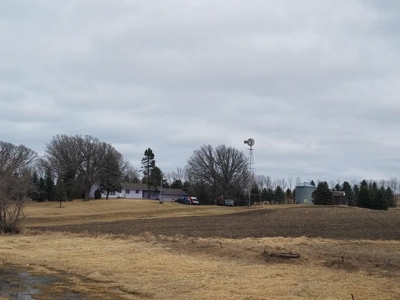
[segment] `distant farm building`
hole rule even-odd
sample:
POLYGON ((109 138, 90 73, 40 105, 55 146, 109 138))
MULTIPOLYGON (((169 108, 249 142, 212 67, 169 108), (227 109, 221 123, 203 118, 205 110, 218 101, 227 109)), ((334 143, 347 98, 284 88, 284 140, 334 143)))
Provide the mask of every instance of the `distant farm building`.
POLYGON ((348 198, 345 193, 344 191, 332 191, 333 198, 334 200, 334 204, 337 205, 348 205, 348 198))
POLYGON ((316 187, 308 183, 305 182, 301 184, 296 186, 295 189, 295 203, 298 204, 313 204, 312 197, 312 195, 316 187))

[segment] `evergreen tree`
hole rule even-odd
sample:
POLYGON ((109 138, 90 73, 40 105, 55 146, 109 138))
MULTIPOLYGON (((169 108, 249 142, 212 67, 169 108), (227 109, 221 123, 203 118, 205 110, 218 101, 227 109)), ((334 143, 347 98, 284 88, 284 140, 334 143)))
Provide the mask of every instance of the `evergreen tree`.
POLYGON ((63 202, 68 200, 67 193, 64 185, 62 180, 58 180, 55 189, 54 197, 54 201, 58 201, 60 204, 60 208, 63 202))
POLYGON ((284 202, 284 200, 285 196, 283 191, 281 187, 278 185, 275 190, 275 201, 280 204, 283 204, 284 202))
POLYGON ((373 209, 382 210, 388 210, 388 204, 384 187, 381 187, 375 191, 373 200, 372 207, 373 209))
POLYGON ((141 161, 141 172, 143 172, 144 178, 148 188, 148 197, 150 200, 150 196, 151 186, 155 184, 151 181, 151 173, 152 171, 155 167, 155 156, 152 150, 152 149, 149 148, 145 150, 144 155, 144 156, 141 161))
POLYGON ((353 187, 354 203, 354 205, 357 205, 357 201, 359 200, 357 200, 359 196, 360 189, 359 185, 355 184, 353 187))
POLYGON ((267 189, 265 188, 263 188, 261 194, 261 201, 264 202, 268 201, 267 194, 267 189))
POLYGON ((333 203, 333 197, 332 192, 329 188, 328 184, 325 180, 324 182, 319 182, 318 186, 314 192, 313 199, 314 204, 317 205, 332 205, 333 203))
POLYGON ((54 199, 52 197, 52 191, 54 187, 54 183, 51 172, 50 168, 47 168, 45 175, 44 182, 45 180, 45 187, 46 199, 50 201, 54 201, 54 199))
POLYGON ((348 205, 351 206, 355 206, 355 202, 353 190, 351 187, 350 183, 346 181, 344 181, 342 187, 342 188, 345 193, 346 198, 347 196, 348 201, 348 205))
POLYGON ((39 180, 39 188, 40 200, 38 201, 42 202, 47 200, 46 187, 46 182, 45 182, 43 177, 40 177, 39 180))
POLYGON ((266 192, 267 201, 271 204, 275 203, 275 195, 274 191, 270 188, 268 188, 266 192))
POLYGON ((371 208, 373 208, 374 204, 375 195, 378 191, 378 187, 376 182, 374 181, 372 182, 370 182, 368 186, 369 186, 369 188, 371 199, 371 208))
POLYGON ((358 207, 367 208, 371 208, 372 206, 372 201, 369 187, 365 184, 361 184, 361 186, 357 201, 357 205, 358 207))
POLYGON ((41 197, 39 190, 39 179, 37 174, 36 171, 34 171, 31 178, 32 184, 32 185, 29 191, 28 192, 28 197, 32 199, 34 201, 40 201, 41 197))
POLYGON ((395 195, 394 194, 391 188, 389 187, 387 187, 385 191, 385 197, 389 207, 396 207, 395 195))
POLYGON ((97 199, 95 200, 100 199, 101 199, 102 196, 101 191, 99 188, 95 190, 94 195, 94 199, 97 199))
POLYGON ((287 188, 286 193, 285 191, 285 196, 287 203, 292 203, 293 195, 292 197, 292 192, 290 188, 287 188))
POLYGON ((122 173, 120 163, 121 165, 122 155, 116 151, 109 151, 105 158, 103 166, 101 169, 101 174, 99 179, 101 184, 100 185, 102 190, 106 191, 106 201, 108 199, 110 192, 121 191, 122 187, 121 185, 122 177, 122 173))
POLYGON ((313 185, 315 188, 316 185, 314 181, 312 179, 310 182, 310 185, 313 185))
POLYGON ((183 189, 183 185, 181 180, 176 180, 171 184, 171 188, 176 189, 183 189))
POLYGON ((189 191, 191 187, 190 183, 187 181, 186 180, 183 184, 182 189, 184 191, 188 193, 189 193, 189 191))
POLYGON ((162 172, 156 165, 150 172, 150 177, 149 177, 151 184, 155 191, 160 191, 164 181, 162 172))
POLYGON ((212 199, 210 198, 207 185, 201 182, 200 183, 196 183, 193 187, 194 191, 194 193, 200 204, 214 204, 214 199, 212 199))
POLYGON ((259 190, 257 184, 253 184, 251 188, 250 195, 250 201, 251 203, 258 202, 260 201, 260 197, 259 190))

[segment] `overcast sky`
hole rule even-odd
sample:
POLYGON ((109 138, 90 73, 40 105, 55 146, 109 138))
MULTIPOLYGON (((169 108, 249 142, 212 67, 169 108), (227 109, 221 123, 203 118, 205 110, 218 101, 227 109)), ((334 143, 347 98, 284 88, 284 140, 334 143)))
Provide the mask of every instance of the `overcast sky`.
POLYGON ((302 181, 317 180, 387 179, 400 176, 400 141, 398 137, 400 126, 400 0, 306 0, 302 1, 232 0, 109 1, 75 0, 62 1, 50 0, 3 0, 0 12, 0 140, 18 145, 23 144, 42 155, 46 146, 56 134, 91 135, 111 144, 138 169, 145 149, 150 147, 155 153, 157 165, 166 173, 183 167, 194 151, 206 144, 231 146, 248 154, 244 140, 255 138, 254 163, 256 173, 276 178, 301 177, 302 181))

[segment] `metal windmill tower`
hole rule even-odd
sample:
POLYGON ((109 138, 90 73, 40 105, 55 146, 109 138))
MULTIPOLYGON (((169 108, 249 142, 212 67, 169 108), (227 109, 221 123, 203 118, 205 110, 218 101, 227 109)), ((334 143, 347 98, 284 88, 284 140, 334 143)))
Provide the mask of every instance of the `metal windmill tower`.
POLYGON ((256 141, 252 138, 247 139, 249 140, 244 140, 244 144, 248 144, 250 148, 249 149, 249 173, 250 177, 248 182, 249 200, 248 206, 250 207, 251 193, 251 187, 254 180, 254 166, 253 147, 256 141))

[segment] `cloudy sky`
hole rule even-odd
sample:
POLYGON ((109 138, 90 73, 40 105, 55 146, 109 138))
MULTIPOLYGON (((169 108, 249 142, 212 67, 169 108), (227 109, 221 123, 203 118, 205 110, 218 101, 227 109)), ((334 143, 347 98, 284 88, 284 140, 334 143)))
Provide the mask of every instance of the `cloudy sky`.
POLYGON ((162 0, 147 1, 71 0, 67 1, 45 0, 4 0, 0 12, 0 140, 29 147, 41 154, 55 134, 91 135, 111 144, 138 169, 145 149, 150 147, 155 153, 156 163, 165 173, 185 166, 188 158, 204 144, 232 146, 248 154, 244 139, 255 138, 254 159, 256 173, 277 178, 301 177, 302 181, 317 180, 387 179, 400 176, 400 141, 398 137, 400 129, 400 0, 286 0, 280 1, 258 0, 162 0))

